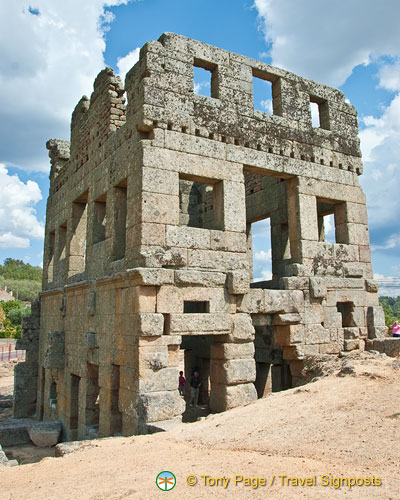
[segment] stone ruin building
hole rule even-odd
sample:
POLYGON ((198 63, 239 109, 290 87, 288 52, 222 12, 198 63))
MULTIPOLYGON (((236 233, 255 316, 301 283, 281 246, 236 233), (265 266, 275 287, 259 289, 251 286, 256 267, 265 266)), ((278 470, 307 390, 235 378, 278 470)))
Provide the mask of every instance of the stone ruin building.
POLYGON ((305 357, 368 348, 368 340, 385 336, 384 318, 372 272, 365 196, 357 180, 362 171, 356 112, 340 91, 245 57, 167 32, 141 49, 139 62, 127 73, 125 87, 108 67, 97 76, 91 98, 82 97, 72 114, 71 141, 50 140, 47 144, 51 161, 50 190, 47 207, 43 291, 28 320, 18 347, 27 349, 27 362, 17 366, 14 416, 62 421, 65 440, 83 439, 92 435, 138 434, 180 416, 186 407, 178 392, 178 371, 183 366, 187 379, 198 368, 203 382, 200 397, 215 413, 246 404, 270 392, 300 385, 305 357), (272 280, 252 282, 252 223, 269 218, 271 227, 272 280), (253 79, 262 79, 272 86, 273 114, 253 109, 253 79), (194 94, 193 67, 203 68, 210 75, 211 97, 194 94), (325 241, 324 221, 329 213, 334 215, 335 243, 325 241), (319 127, 313 126, 310 110, 311 102, 319 108, 319 127))

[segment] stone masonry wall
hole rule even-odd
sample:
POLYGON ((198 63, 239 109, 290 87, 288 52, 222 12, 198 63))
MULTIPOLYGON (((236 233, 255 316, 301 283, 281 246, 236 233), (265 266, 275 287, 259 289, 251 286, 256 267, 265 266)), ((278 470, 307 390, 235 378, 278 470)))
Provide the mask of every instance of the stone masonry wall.
POLYGON ((386 330, 371 266, 365 197, 357 180, 362 171, 356 112, 339 91, 266 64, 170 33, 164 33, 158 41, 147 42, 141 50, 139 62, 126 75, 125 88, 108 67, 97 76, 90 100, 83 96, 72 114, 71 142, 52 139, 47 144, 51 161, 50 190, 47 207, 36 415, 40 418, 62 420, 65 439, 147 432, 148 425, 180 417, 185 407, 177 389, 180 352, 186 344, 196 348, 196 336, 207 338, 209 353, 203 363, 209 374, 209 404, 212 411, 221 411, 250 402, 269 391, 301 384, 304 357, 365 348, 366 340, 385 336, 386 330), (270 218, 272 257, 272 279, 252 283, 252 222, 270 218), (273 115, 258 111, 253 108, 253 77, 272 82, 273 115), (210 72, 211 97, 194 94, 193 67, 201 67, 210 72), (335 242, 325 241, 326 215, 334 217, 335 242), (312 126, 310 102, 319 106, 320 127, 312 126))

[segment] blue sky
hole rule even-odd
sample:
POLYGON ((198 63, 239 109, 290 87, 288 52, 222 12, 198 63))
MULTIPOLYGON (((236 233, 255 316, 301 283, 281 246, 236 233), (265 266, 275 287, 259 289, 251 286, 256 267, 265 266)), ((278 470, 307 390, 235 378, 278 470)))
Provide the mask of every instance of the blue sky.
MULTIPOLYGON (((21 258, 35 265, 41 264, 49 166, 45 142, 50 138, 69 139, 69 120, 73 108, 83 94, 90 95, 94 77, 106 64, 123 76, 138 58, 138 49, 149 40, 156 39, 165 31, 171 31, 287 69, 303 76, 340 88, 358 111, 365 174, 359 179, 367 195, 374 270, 380 279, 400 279, 400 201, 398 183, 400 168, 400 31, 398 27, 400 4, 397 0, 385 0, 385 10, 380 3, 369 0, 336 1, 320 0, 143 0, 70 0, 66 2, 50 0, 8 0, 0 4, 0 145, 0 261, 7 257, 21 258)), ((268 224, 255 226, 255 275, 268 277, 270 254, 267 246, 268 224)), ((269 102, 259 89, 255 105, 268 111, 269 102)), ((385 292, 396 293, 400 290, 389 289, 385 292)))

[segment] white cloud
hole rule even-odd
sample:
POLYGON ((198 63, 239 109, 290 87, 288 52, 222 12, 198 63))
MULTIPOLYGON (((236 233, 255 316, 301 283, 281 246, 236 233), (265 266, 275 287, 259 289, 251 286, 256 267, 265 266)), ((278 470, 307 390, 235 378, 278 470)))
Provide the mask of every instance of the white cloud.
POLYGON ((129 52, 126 56, 118 58, 117 62, 118 72, 121 79, 123 82, 125 79, 126 73, 134 66, 139 59, 140 48, 138 46, 137 48, 129 52))
POLYGON ((367 64, 372 60, 382 55, 387 54, 400 56, 400 31, 397 26, 400 15, 400 2, 396 0, 386 0, 384 4, 371 0, 338 0, 333 2, 326 0, 255 0, 255 5, 261 18, 266 40, 272 47, 270 53, 274 65, 287 69, 303 76, 336 86, 342 85, 350 75, 354 67, 360 64, 367 64))
POLYGON ((390 249, 397 248, 400 246, 400 233, 396 233, 398 234, 394 234, 390 235, 382 245, 375 245, 371 246, 372 251, 373 250, 386 250, 390 249))
POLYGON ((194 81, 194 93, 199 94, 208 94, 209 92, 210 86, 210 82, 206 81, 199 81, 201 82, 194 81))
POLYGON ((378 74, 379 80, 379 85, 384 88, 390 91, 398 91, 400 88, 400 60, 398 60, 392 64, 386 64, 382 66, 378 74))
POLYGON ((52 137, 69 139, 69 124, 71 113, 82 95, 91 93, 94 78, 104 66, 103 53, 105 49, 104 33, 112 17, 104 9, 109 6, 127 4, 129 0, 101 0, 56 2, 52 0, 36 0, 32 6, 25 0, 15 0, 7 2, 0 2, 0 84, 2 90, 0 94, 0 162, 35 170, 47 170, 49 166, 45 144, 46 140, 52 137))
POLYGON ((273 110, 272 100, 270 99, 265 99, 267 100, 262 100, 260 103, 262 108, 268 113, 272 114, 273 110))
POLYGON ((264 263, 271 262, 271 250, 270 248, 267 252, 263 250, 261 250, 255 253, 254 258, 256 261, 260 261, 264 263))
POLYGON ((8 233, 0 234, 0 248, 28 248, 30 244, 30 240, 27 238, 22 238, 14 235, 9 232, 8 233))
POLYGON ((4 165, 0 164, 0 184, 2 187, 2 196, 0 210, 0 248, 28 248, 30 244, 30 239, 35 238, 39 239, 43 238, 44 232, 44 224, 37 219, 34 205, 42 199, 38 183, 28 180, 26 184, 21 181, 17 175, 10 175, 4 165))
POLYGON ((379 119, 372 117, 365 117, 363 121, 366 128, 360 132, 361 145, 366 173, 360 177, 360 182, 367 196, 370 223, 376 227, 386 226, 388 231, 392 231, 391 226, 398 223, 400 212, 399 180, 400 176, 400 93, 393 98, 390 104, 384 111, 379 119))

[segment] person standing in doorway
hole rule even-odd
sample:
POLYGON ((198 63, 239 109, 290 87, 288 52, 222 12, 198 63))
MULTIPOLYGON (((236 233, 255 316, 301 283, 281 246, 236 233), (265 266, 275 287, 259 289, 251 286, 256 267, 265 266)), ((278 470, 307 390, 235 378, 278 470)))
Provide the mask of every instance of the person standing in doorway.
POLYGON ((199 390, 201 385, 199 373, 198 371, 195 371, 193 375, 190 380, 190 389, 191 393, 190 404, 192 406, 194 405, 196 408, 198 405, 199 390))
POLYGON ((179 374, 179 383, 178 388, 179 390, 179 394, 184 397, 185 391, 185 383, 186 381, 184 375, 183 376, 183 371, 180 371, 179 374))

